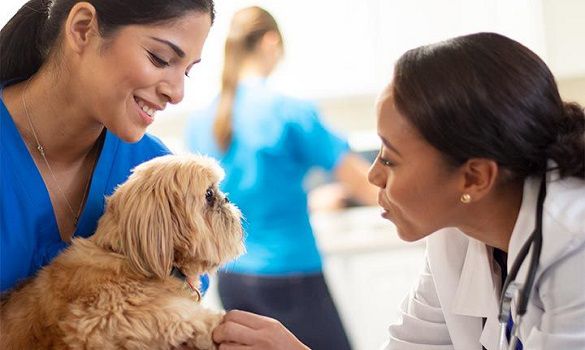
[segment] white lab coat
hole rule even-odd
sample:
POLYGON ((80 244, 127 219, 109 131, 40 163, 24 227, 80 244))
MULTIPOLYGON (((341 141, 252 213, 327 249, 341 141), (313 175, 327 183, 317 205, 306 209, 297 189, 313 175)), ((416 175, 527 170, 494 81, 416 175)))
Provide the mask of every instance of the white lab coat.
MULTIPOLYGON (((497 316, 500 290, 499 266, 492 259, 492 250, 483 243, 468 237, 455 228, 447 228, 434 233, 427 238, 426 267, 414 289, 402 304, 402 317, 400 322, 389 327, 390 339, 383 349, 390 350, 482 350, 482 345, 489 350, 497 349, 499 332, 497 316), (487 319, 482 330, 482 317, 487 319)), ((543 244, 539 266, 527 311, 520 328, 520 337, 525 349, 546 349, 585 350, 585 181, 573 178, 551 181, 552 174, 547 181, 547 194, 543 210, 543 244)), ((525 181, 522 204, 510 241, 507 264, 509 270, 520 249, 534 229, 536 205, 541 179, 530 178, 525 181)), ((525 281, 530 253, 518 274, 517 281, 525 281)))

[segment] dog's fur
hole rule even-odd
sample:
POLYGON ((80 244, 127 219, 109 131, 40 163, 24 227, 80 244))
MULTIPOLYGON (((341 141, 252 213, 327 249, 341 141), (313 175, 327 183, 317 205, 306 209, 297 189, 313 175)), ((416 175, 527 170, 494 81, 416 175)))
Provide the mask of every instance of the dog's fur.
POLYGON ((215 349, 210 333, 221 320, 223 314, 206 310, 196 302, 183 281, 171 275, 172 268, 176 267, 188 277, 211 271, 243 252, 240 212, 216 187, 224 172, 213 159, 191 155, 186 156, 163 156, 139 165, 125 183, 118 187, 112 196, 108 198, 105 212, 100 220, 95 234, 88 239, 75 238, 70 247, 47 266, 33 279, 3 298, 0 311, 0 349, 170 349, 181 347, 196 349, 215 349), (208 188, 213 191, 213 196, 209 196, 208 188))

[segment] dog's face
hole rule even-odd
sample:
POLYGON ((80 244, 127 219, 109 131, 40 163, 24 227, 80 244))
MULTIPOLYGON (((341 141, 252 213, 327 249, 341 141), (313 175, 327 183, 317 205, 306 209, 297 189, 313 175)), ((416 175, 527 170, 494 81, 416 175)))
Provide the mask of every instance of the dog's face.
POLYGON ((176 267, 186 275, 191 276, 211 270, 243 253, 241 213, 217 187, 225 174, 214 159, 202 156, 190 155, 168 155, 151 160, 136 167, 127 181, 118 187, 112 196, 108 198, 106 210, 98 226, 95 236, 96 242, 128 257, 132 269, 143 275, 163 278, 170 275, 172 267, 176 267))

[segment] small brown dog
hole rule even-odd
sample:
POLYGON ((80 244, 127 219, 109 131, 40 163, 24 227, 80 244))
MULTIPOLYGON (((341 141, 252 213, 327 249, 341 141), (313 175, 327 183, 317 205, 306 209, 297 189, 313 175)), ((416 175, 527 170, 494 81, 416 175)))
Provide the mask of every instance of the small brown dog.
POLYGON ((170 155, 157 158, 137 166, 127 181, 119 187, 107 201, 105 212, 100 220, 95 234, 89 239, 75 238, 72 245, 34 278, 9 294, 2 302, 0 312, 0 349, 170 349, 180 347, 192 349, 215 349, 210 333, 221 320, 223 313, 212 312, 199 305, 183 281, 171 274, 172 268, 177 268, 192 281, 197 281, 200 274, 212 271, 243 252, 241 217, 239 210, 219 191, 217 185, 223 176, 223 171, 213 159, 200 156, 180 156, 170 155))

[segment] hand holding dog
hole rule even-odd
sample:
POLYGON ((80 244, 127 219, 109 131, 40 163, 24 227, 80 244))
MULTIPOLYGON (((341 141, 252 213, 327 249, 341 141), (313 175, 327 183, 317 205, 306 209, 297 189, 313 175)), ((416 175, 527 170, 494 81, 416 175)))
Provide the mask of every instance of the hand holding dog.
POLYGON ((242 349, 251 350, 309 350, 309 348, 303 344, 283 325, 277 320, 267 317, 243 311, 234 310, 228 312, 225 316, 222 323, 213 330, 213 341, 219 344, 219 350, 238 350, 242 349))

